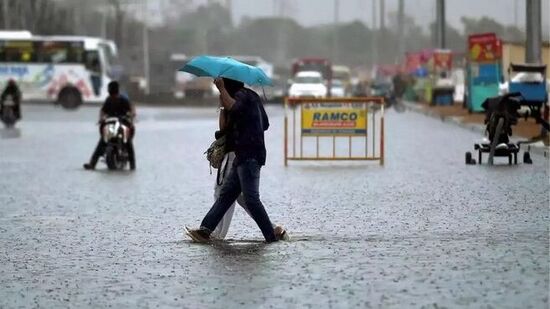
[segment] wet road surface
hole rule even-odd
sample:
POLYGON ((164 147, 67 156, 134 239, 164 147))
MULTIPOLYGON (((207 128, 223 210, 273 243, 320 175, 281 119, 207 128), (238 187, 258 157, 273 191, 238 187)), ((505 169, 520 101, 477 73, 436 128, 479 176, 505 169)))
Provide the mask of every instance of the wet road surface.
POLYGON ((217 118, 214 109, 174 108, 140 108, 135 144, 139 170, 132 172, 110 173, 101 162, 93 173, 80 168, 89 157, 98 139, 95 108, 66 111, 47 106, 24 106, 24 119, 14 131, 0 131, 0 308, 62 307, 291 308, 407 308, 548 308, 549 281, 549 165, 542 156, 533 155, 534 165, 507 166, 504 159, 499 166, 464 166, 464 154, 479 136, 472 132, 416 114, 388 112, 386 119, 386 166, 369 163, 292 163, 286 169, 283 165, 282 140, 282 109, 269 106, 272 126, 268 132, 268 164, 262 171, 261 195, 272 221, 286 225, 294 240, 264 246, 259 230, 241 209, 237 211, 226 242, 212 245, 191 244, 182 234, 183 225, 197 226, 211 205, 215 175, 211 175, 203 153, 212 140, 217 118))

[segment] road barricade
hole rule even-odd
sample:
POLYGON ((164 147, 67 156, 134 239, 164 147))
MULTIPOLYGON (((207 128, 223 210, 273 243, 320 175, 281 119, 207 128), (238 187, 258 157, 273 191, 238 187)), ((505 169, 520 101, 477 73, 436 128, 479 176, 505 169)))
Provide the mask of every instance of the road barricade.
POLYGON ((289 160, 306 161, 379 161, 380 165, 384 165, 384 99, 380 97, 354 97, 350 98, 285 98, 284 141, 284 159, 286 167, 289 160))

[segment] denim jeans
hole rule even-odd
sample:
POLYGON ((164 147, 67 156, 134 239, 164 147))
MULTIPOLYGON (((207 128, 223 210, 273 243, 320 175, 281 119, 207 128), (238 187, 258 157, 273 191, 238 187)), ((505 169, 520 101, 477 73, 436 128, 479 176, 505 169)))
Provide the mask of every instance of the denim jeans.
POLYGON ((236 200, 242 192, 244 201, 247 206, 251 216, 255 221, 259 227, 266 241, 271 242, 276 241, 276 239, 271 222, 267 213, 260 200, 259 188, 260 176, 260 165, 255 159, 249 159, 237 165, 233 165, 221 188, 219 196, 201 223, 201 227, 209 231, 213 231, 221 220, 226 212, 236 200))

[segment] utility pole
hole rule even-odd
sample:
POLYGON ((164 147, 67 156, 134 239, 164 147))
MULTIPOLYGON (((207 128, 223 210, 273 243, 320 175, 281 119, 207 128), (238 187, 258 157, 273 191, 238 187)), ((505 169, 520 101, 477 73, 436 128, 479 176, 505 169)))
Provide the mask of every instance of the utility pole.
POLYGON ((105 39, 107 38, 107 22, 108 18, 107 17, 109 4, 105 1, 101 9, 101 19, 100 32, 100 36, 105 39))
POLYGON ((445 32, 446 28, 445 13, 445 0, 436 0, 436 47, 438 48, 442 48, 442 49, 446 48, 446 41, 445 32))
POLYGON ((385 29, 385 0, 380 0, 380 30, 383 32, 385 29))
POLYGON ((399 51, 398 58, 403 57, 406 51, 405 41, 404 34, 404 0, 399 0, 398 5, 398 40, 399 51))
POLYGON ((276 6, 276 16, 282 20, 277 28, 277 35, 276 39, 278 48, 276 48, 275 54, 276 62, 280 65, 286 65, 287 61, 287 49, 288 41, 287 37, 288 25, 285 14, 286 11, 285 6, 285 2, 282 0, 274 0, 274 8, 276 3, 279 6, 276 6))
POLYGON ((101 37, 105 39, 106 37, 107 39, 107 15, 108 9, 105 7, 103 7, 102 12, 101 29, 100 28, 101 37))
POLYGON ((8 5, 9 7, 8 1, 10 0, 4 0, 2 1, 3 7, 2 6, 3 12, 3 18, 4 22, 3 25, 4 29, 9 29, 10 27, 9 22, 9 18, 8 9, 9 11, 8 5))
POLYGON ((372 21, 372 32, 370 46, 371 44, 371 64, 374 65, 378 62, 378 55, 377 50, 378 52, 377 41, 377 29, 376 8, 377 10, 376 4, 377 0, 371 0, 372 2, 372 8, 371 12, 372 16, 371 15, 372 21))
POLYGON ((232 0, 226 0, 225 3, 226 9, 228 10, 230 18, 231 18, 231 21, 233 21, 233 5, 232 0))
POLYGON ((144 55, 143 53, 144 61, 143 60, 144 68, 144 77, 146 81, 145 86, 145 94, 148 95, 150 94, 150 72, 149 61, 150 63, 149 55, 150 57, 149 49, 148 26, 147 0, 142 0, 142 12, 143 22, 142 33, 143 49, 144 55))
POLYGON ((338 60, 338 33, 339 13, 339 0, 334 0, 334 12, 333 29, 332 46, 332 50, 331 57, 333 62, 337 62, 338 60))
POLYGON ((526 0, 526 42, 525 49, 526 47, 525 62, 528 63, 541 63, 542 35, 542 31, 541 12, 542 8, 541 4, 541 0, 526 0))
POLYGON ((73 34, 77 35, 81 35, 83 34, 80 28, 81 22, 82 24, 81 7, 82 3, 81 3, 77 2, 73 4, 72 11, 71 9, 73 20, 73 26, 72 30, 73 34))
POLYGON ((518 0, 514 0, 514 26, 518 27, 518 0))

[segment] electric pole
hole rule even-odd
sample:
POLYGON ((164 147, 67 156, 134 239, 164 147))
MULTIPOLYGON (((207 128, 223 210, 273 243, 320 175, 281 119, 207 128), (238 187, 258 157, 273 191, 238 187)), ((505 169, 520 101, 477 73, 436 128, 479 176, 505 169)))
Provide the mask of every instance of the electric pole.
POLYGON ((442 48, 442 49, 446 48, 446 44, 445 29, 446 25, 445 16, 445 0, 436 0, 436 47, 438 48, 442 48))
POLYGON ((143 60, 144 68, 144 77, 146 81, 145 83, 145 87, 144 91, 146 95, 150 95, 150 72, 149 61, 150 63, 149 55, 150 57, 149 49, 148 26, 148 17, 147 4, 147 0, 142 0, 142 14, 143 20, 142 35, 143 49, 144 55, 143 53, 144 61, 143 60))
POLYGON ((525 63, 541 63, 542 35, 541 8, 542 10, 541 0, 526 0, 526 50, 525 63))
POLYGON ((9 16, 8 12, 9 8, 8 5, 9 7, 8 1, 10 0, 4 0, 2 1, 3 7, 2 6, 3 11, 4 29, 8 29, 10 28, 9 21, 9 16))
POLYGON ((398 58, 403 57, 406 51, 405 41, 404 34, 404 0, 399 0, 398 5, 398 40, 399 51, 398 58))
POLYGON ((333 28, 332 49, 332 53, 331 53, 333 63, 337 62, 338 60, 338 33, 339 13, 339 0, 334 0, 334 13, 333 28))
POLYGON ((380 30, 383 32, 385 29, 385 0, 380 0, 380 30))
POLYGON ((371 39, 370 46, 371 44, 371 64, 374 65, 378 62, 378 57, 377 53, 378 49, 377 44, 377 26, 376 11, 377 7, 376 4, 377 0, 371 0, 372 2, 372 8, 371 12, 372 16, 371 15, 372 20, 371 39))

